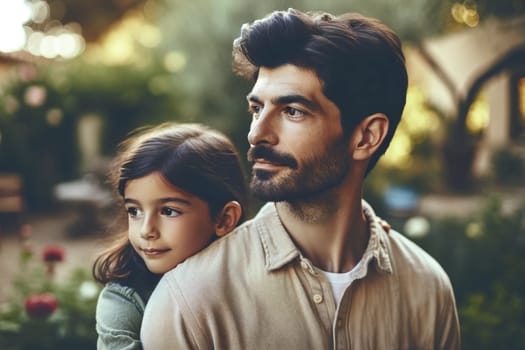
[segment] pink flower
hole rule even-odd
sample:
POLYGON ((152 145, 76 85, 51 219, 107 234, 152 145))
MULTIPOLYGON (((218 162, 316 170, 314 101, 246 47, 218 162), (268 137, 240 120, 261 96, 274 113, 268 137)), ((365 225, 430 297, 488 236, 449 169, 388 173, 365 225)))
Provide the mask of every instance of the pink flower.
POLYGON ((32 226, 29 224, 23 224, 21 227, 20 232, 20 236, 22 240, 25 240, 31 238, 32 234, 32 226))
POLYGON ((61 246, 55 245, 49 245, 44 248, 43 253, 43 260, 48 263, 60 262, 64 260, 64 256, 65 254, 64 250, 61 246))
POLYGON ((49 293, 45 293, 41 294, 34 294, 29 296, 26 300, 25 304, 25 308, 27 313, 31 318, 40 319, 44 319, 48 317, 57 309, 58 305, 57 299, 53 294, 49 293))

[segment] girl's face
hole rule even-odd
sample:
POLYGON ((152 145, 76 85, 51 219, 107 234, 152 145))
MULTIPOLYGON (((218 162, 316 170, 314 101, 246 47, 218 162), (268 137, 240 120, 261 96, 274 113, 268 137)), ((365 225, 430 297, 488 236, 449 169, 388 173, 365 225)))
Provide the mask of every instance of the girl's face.
POLYGON ((215 231, 215 223, 211 220, 207 202, 170 184, 159 172, 154 172, 141 178, 128 181, 125 186, 124 197, 126 209, 128 213, 129 239, 136 252, 142 257, 151 273, 163 274, 176 266, 190 256, 198 252, 209 243, 215 231))

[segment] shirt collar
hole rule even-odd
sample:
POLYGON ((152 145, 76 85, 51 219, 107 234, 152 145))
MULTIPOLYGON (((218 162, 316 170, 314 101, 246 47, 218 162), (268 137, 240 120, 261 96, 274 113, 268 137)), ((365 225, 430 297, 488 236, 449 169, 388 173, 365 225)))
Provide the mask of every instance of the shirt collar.
MULTIPOLYGON (((263 246, 266 261, 265 266, 267 270, 272 271, 282 267, 302 255, 289 236, 280 219, 274 203, 266 203, 259 211, 254 220, 255 225, 263 246)), ((368 266, 369 260, 375 260, 377 264, 378 269, 392 274, 392 267, 387 245, 387 234, 384 230, 379 219, 376 215, 372 208, 366 201, 362 200, 363 212, 370 227, 370 236, 368 244, 362 258, 366 263, 361 265, 368 266)))
POLYGON ((265 257, 266 261, 265 266, 267 270, 272 271, 281 267, 298 257, 300 253, 283 226, 274 203, 267 203, 259 211, 254 220, 255 225, 265 252, 265 257))
POLYGON ((371 206, 364 200, 362 200, 362 206, 364 215, 369 225, 370 236, 367 248, 366 249, 361 260, 368 262, 372 259, 376 261, 378 269, 391 274, 393 271, 389 253, 387 246, 388 235, 383 228, 379 217, 375 213, 371 206))

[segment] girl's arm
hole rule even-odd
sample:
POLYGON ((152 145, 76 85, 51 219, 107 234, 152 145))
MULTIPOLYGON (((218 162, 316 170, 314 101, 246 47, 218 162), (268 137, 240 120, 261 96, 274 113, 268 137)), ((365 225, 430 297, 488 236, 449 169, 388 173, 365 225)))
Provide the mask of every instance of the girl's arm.
POLYGON ((96 313, 96 329, 98 334, 97 349, 102 350, 109 349, 113 350, 117 349, 124 350, 137 350, 142 349, 140 338, 140 328, 144 311, 144 303, 137 292, 131 288, 115 283, 110 283, 101 292, 98 299, 96 313))

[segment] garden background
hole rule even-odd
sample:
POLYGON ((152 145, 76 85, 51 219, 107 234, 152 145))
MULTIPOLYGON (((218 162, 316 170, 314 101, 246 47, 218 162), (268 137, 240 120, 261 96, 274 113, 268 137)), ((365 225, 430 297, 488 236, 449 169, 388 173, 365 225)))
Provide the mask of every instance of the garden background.
MULTIPOLYGON (((382 20, 400 34, 409 65, 410 83, 404 117, 390 149, 367 180, 365 197, 381 216, 440 261, 452 280, 459 309, 464 349, 525 349, 525 97, 525 61, 523 40, 515 43, 491 64, 475 72, 473 80, 458 89, 450 67, 462 58, 452 57, 447 65, 432 57, 432 45, 452 36, 475 33, 483 28, 511 29, 525 39, 525 0, 442 1, 438 0, 327 0, 263 1, 220 0, 12 0, 0 2, 0 216, 0 349, 95 349, 94 310, 100 286, 94 283, 89 272, 95 253, 105 245, 118 210, 113 194, 104 181, 117 145, 133 128, 169 120, 206 123, 223 131, 232 138, 243 155, 248 148, 246 137, 250 120, 244 97, 251 86, 231 72, 231 45, 243 24, 277 9, 325 10, 334 13, 356 11, 382 20), (490 107, 491 82, 511 75, 504 100, 509 105, 499 110, 490 107), (452 98, 448 104, 431 94, 439 88, 428 83, 416 57, 422 58, 452 98), (497 126, 506 125, 504 142, 486 142, 497 126)), ((510 41, 509 36, 492 31, 496 41, 510 41)), ((481 48, 490 41, 488 37, 475 43, 481 48)), ((252 214, 261 205, 254 200, 252 214)))

